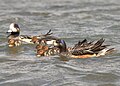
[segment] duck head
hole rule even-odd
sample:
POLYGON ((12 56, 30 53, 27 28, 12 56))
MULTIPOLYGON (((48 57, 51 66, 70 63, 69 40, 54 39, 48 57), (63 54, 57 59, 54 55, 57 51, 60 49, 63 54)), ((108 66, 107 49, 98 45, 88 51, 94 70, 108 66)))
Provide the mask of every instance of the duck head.
POLYGON ((18 24, 14 23, 11 23, 8 31, 6 32, 11 34, 7 37, 11 36, 14 37, 15 37, 19 36, 20 32, 20 28, 19 28, 18 24))
POLYGON ((66 52, 67 51, 67 47, 65 41, 60 39, 61 40, 55 41, 58 42, 56 43, 60 45, 56 46, 60 49, 60 52, 66 52))

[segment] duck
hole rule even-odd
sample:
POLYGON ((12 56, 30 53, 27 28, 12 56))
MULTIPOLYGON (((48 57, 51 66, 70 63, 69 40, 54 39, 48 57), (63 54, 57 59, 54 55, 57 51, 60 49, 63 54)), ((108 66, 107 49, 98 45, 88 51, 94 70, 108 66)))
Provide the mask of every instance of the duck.
POLYGON ((61 39, 51 36, 47 36, 42 38, 40 37, 35 36, 32 38, 32 42, 36 44, 40 44, 52 46, 58 46, 59 44, 59 40, 61 39))
POLYGON ((53 36, 50 35, 54 33, 51 33, 51 30, 49 30, 46 34, 37 36, 33 36, 31 42, 35 43, 34 44, 40 45, 43 44, 41 45, 54 46, 58 46, 59 45, 59 41, 62 40, 60 38, 53 36))
POLYGON ((24 35, 20 35, 20 29, 19 25, 15 23, 11 23, 9 27, 9 30, 6 32, 10 34, 7 36, 8 40, 8 45, 9 47, 20 46, 24 41, 24 43, 33 44, 37 43, 36 38, 41 40, 41 44, 43 41, 44 39, 46 44, 50 44, 55 43, 55 37, 49 36, 52 34, 50 29, 46 34, 41 34, 37 36, 24 35))
POLYGON ((15 23, 11 23, 9 27, 9 31, 8 29, 7 33, 11 33, 6 37, 9 39, 14 39, 14 38, 18 39, 27 43, 31 43, 32 36, 24 35, 20 35, 20 29, 19 25, 15 23))
POLYGON ((37 45, 36 47, 37 51, 37 54, 36 55, 40 57, 41 56, 46 56, 59 55, 60 57, 75 58, 87 58, 98 57, 106 55, 111 53, 116 50, 113 48, 108 48, 109 45, 103 45, 103 44, 105 40, 102 38, 100 39, 95 42, 91 41, 89 42, 85 39, 82 41, 80 41, 72 47, 67 47, 66 43, 65 41, 61 39, 61 41, 60 39, 58 45, 59 43, 59 45, 51 47, 47 46, 46 47, 48 48, 44 49, 46 50, 42 49, 41 45, 37 45))
POLYGON ((46 43, 40 43, 40 44, 37 44, 37 46, 36 46, 36 51, 38 52, 36 54, 38 57, 41 57, 41 56, 53 56, 53 55, 57 55, 60 54, 61 52, 66 51, 66 44, 63 44, 65 43, 63 39, 63 42, 61 43, 62 40, 60 39, 56 41, 57 42, 49 45, 49 44, 46 44, 46 43), (64 42, 64 43, 63 42, 64 42))
POLYGON ((20 29, 19 25, 15 23, 11 23, 9 27, 9 30, 6 32, 10 34, 7 36, 8 40, 8 46, 10 47, 19 46, 23 43, 21 42, 31 43, 31 41, 32 37, 30 36, 24 35, 20 35, 20 29))
POLYGON ((76 58, 86 58, 99 57, 109 54, 113 53, 115 50, 116 52, 115 48, 109 48, 107 47, 111 45, 107 45, 103 44, 105 40, 105 39, 102 38, 100 39, 95 42, 91 41, 89 42, 85 39, 82 41, 80 41, 72 47, 67 48, 67 46, 65 50, 66 50, 64 53, 64 51, 59 54, 59 55, 63 57, 76 58))

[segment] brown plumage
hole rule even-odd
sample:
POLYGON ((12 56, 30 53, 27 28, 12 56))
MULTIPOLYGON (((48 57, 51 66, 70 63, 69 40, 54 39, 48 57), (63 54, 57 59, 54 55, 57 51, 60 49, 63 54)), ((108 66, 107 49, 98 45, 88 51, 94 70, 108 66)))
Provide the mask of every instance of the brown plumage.
POLYGON ((21 45, 21 41, 17 39, 9 39, 8 42, 8 46, 11 47, 17 46, 21 45))
POLYGON ((100 39, 96 42, 91 41, 93 42, 88 42, 85 38, 84 40, 80 42, 80 41, 76 44, 75 44, 73 48, 67 48, 68 51, 67 52, 63 52, 59 55, 66 56, 73 58, 86 58, 97 57, 111 53, 116 50, 113 48, 108 49, 110 48, 106 48, 110 45, 105 45, 103 44, 105 40, 102 38, 100 39))
POLYGON ((37 55, 42 56, 46 56, 57 55, 73 58, 86 58, 97 57, 112 53, 112 52, 116 50, 113 48, 106 48, 110 45, 105 45, 103 44, 105 40, 102 38, 100 39, 99 40, 95 42, 91 41, 93 42, 88 42, 85 38, 84 40, 80 42, 80 41, 71 48, 66 46, 66 44, 64 40, 60 40, 58 43, 59 46, 46 46, 48 45, 41 46, 40 43, 38 47, 38 44, 36 47, 37 51, 39 51, 39 49, 43 51, 41 55, 41 53, 42 52, 37 52, 37 55), (47 48, 44 48, 45 47, 47 48))

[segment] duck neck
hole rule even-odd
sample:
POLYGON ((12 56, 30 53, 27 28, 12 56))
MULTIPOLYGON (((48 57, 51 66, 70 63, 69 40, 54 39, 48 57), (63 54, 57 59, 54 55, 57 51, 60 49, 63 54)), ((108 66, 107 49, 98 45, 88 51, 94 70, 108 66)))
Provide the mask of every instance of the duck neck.
POLYGON ((61 52, 66 52, 67 51, 67 47, 65 42, 64 40, 60 46, 59 45, 60 51, 61 52))

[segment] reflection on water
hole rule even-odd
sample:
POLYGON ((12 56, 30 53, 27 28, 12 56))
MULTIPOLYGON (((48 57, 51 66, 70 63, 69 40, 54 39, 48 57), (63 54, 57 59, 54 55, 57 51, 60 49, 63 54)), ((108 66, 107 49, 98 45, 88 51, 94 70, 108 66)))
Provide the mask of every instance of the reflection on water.
POLYGON ((20 54, 21 51, 21 47, 17 47, 11 48, 8 47, 6 50, 6 55, 9 55, 7 56, 11 55, 15 56, 20 54))
POLYGON ((120 55, 119 51, 120 43, 120 34, 119 30, 120 22, 119 23, 120 17, 120 0, 91 0, 90 1, 86 0, 33 0, 35 1, 29 0, 23 0, 19 1, 15 0, 1 0, 0 3, 0 85, 5 86, 116 86, 120 85, 120 77, 119 79, 120 71, 120 55), (26 44, 19 47, 11 48, 7 48, 7 34, 5 33, 8 29, 11 22, 15 22, 19 24, 21 29, 21 34, 32 35, 37 35, 41 33, 46 33, 50 28, 53 32, 53 35, 61 38, 66 41, 68 46, 72 46, 74 44, 79 40, 83 40, 85 38, 89 40, 96 40, 102 38, 102 37, 106 39, 106 43, 111 45, 116 48, 117 52, 115 54, 102 57, 103 58, 80 59, 70 59, 63 57, 56 56, 50 57, 44 57, 38 58, 35 56, 34 45, 28 45, 26 44))

